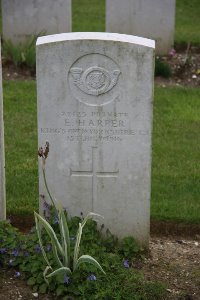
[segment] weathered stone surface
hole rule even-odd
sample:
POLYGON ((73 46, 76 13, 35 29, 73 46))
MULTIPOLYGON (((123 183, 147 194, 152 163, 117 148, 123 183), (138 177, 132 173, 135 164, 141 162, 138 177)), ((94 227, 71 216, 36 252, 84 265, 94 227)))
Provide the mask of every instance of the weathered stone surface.
MULTIPOLYGON (((5 219, 6 217, 6 207, 5 188, 5 167, 4 148, 4 131, 3 112, 3 102, 2 83, 2 71, 1 58, 0 60, 0 219, 5 219)), ((1 52, 1 44, 0 46, 0 54, 1 52)))
POLYGON ((43 32, 42 36, 48 34, 53 34, 71 31, 71 0, 6 0, 2 0, 2 12, 3 34, 3 38, 7 40, 8 39, 15 43, 24 42, 33 35, 37 35, 43 32))
POLYGON ((110 0, 106 0, 106 32, 115 32, 127 34, 131 34, 153 39, 156 40, 156 53, 161 54, 167 54, 173 45, 174 41, 175 15, 175 6, 176 0, 110 0))
MULTIPOLYGON (((37 42, 37 81, 38 103, 38 126, 39 146, 43 146, 47 140, 50 144, 50 151, 46 169, 50 189, 54 195, 72 215, 86 214, 91 211, 104 215, 104 223, 112 232, 120 237, 134 235, 141 244, 147 244, 149 235, 150 203, 151 150, 152 99, 153 81, 153 65, 154 41, 133 36, 105 33, 70 33, 39 38, 37 42)), ((40 193, 48 200, 40 170, 40 193)))

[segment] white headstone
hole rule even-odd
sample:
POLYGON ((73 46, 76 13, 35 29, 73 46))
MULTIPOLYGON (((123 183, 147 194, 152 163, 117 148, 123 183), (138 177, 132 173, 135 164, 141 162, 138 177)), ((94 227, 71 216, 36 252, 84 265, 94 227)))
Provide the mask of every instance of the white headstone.
MULTIPOLYGON (((3 102, 2 83, 2 76, 1 57, 0 59, 0 220, 5 219, 6 217, 6 208, 5 189, 5 167, 4 148, 4 131, 3 112, 3 102)), ((0 54, 1 52, 1 43, 0 45, 0 54)))
POLYGON ((140 36, 156 40, 156 53, 161 54, 167 54, 173 45, 174 41, 175 13, 175 8, 176 0, 110 0, 106 0, 106 32, 115 32, 140 36))
POLYGON ((2 0, 2 8, 3 38, 6 40, 10 39, 14 43, 24 42, 33 35, 39 35, 42 31, 42 35, 59 33, 71 31, 71 0, 6 0, 2 0))
MULTIPOLYGON (((86 214, 91 211, 104 215, 104 225, 120 238, 131 234, 142 244, 147 244, 149 235, 150 203, 151 150, 152 101, 154 41, 127 35, 104 33, 69 33, 38 38, 37 44, 37 81, 38 103, 38 124, 39 146, 43 146, 47 140, 50 144, 50 151, 46 170, 50 189, 57 200, 61 202, 71 215, 78 215, 82 212, 86 214)), ((40 194, 48 198, 40 171, 40 194)))

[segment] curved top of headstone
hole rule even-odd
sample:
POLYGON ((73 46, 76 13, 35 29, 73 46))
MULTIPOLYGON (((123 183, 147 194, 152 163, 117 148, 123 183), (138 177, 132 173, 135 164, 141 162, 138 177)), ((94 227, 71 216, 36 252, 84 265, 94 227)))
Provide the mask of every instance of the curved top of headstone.
POLYGON ((74 32, 72 33, 64 33, 52 35, 43 36, 38 38, 37 41, 36 45, 49 44, 49 43, 60 42, 68 40, 98 40, 122 42, 132 43, 135 44, 152 48, 155 48, 155 41, 150 39, 140 37, 131 35, 115 33, 94 32, 74 32))

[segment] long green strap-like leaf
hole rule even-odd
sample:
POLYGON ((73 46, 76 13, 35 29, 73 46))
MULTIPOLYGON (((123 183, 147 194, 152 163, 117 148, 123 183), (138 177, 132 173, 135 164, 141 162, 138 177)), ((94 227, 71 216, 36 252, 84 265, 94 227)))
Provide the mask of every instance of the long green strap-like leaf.
POLYGON ((68 267, 68 260, 67 251, 67 247, 64 231, 63 224, 63 220, 61 219, 61 215, 59 211, 59 224, 60 232, 62 247, 64 254, 63 258, 63 262, 65 267, 68 267))
POLYGON ((61 243, 64 255, 65 257, 65 244, 63 232, 64 232, 63 228, 63 224, 61 220, 61 212, 62 208, 60 204, 61 203, 57 203, 57 211, 59 222, 58 221, 60 231, 60 235, 61 243))
POLYGON ((64 253, 63 254, 63 250, 61 246, 53 229, 51 226, 45 219, 35 212, 35 216, 36 215, 38 219, 44 227, 51 240, 52 244, 52 245, 56 246, 62 257, 63 257, 64 253))
POLYGON ((57 208, 59 212, 58 217, 59 215, 59 224, 61 240, 62 244, 62 248, 64 253, 63 260, 65 266, 68 267, 70 263, 70 244, 69 231, 66 218, 64 211, 62 207, 58 202, 57 204, 57 208))
POLYGON ((64 267, 64 266, 61 261, 58 255, 57 251, 57 247, 53 244, 52 245, 52 249, 54 257, 55 260, 60 267, 64 267))
POLYGON ((85 263, 89 263, 95 266, 99 269, 105 274, 106 274, 100 264, 92 257, 88 255, 82 255, 77 261, 76 266, 75 264, 75 268, 74 270, 78 268, 80 264, 85 263))
POLYGON ((101 215, 91 212, 85 217, 85 218, 82 223, 79 223, 79 228, 77 234, 75 247, 74 252, 73 266, 73 270, 75 270, 75 266, 76 266, 79 254, 80 247, 80 243, 82 234, 83 227, 84 227, 88 219, 95 216, 99 217, 103 217, 101 215))
POLYGON ((65 266, 68 267, 70 266, 70 242, 69 231, 67 222, 65 214, 63 209, 61 207, 59 214, 61 232, 61 236, 63 237, 64 257, 65 262, 65 266))
POLYGON ((82 233, 82 227, 80 222, 79 224, 79 228, 77 233, 76 242, 74 250, 74 254, 73 265, 73 270, 75 270, 75 266, 76 266, 79 254, 79 250, 80 244, 82 233))
POLYGON ((60 268, 54 271, 53 272, 46 276, 46 278, 50 278, 51 277, 59 274, 60 273, 64 273, 65 272, 69 275, 73 274, 72 273, 70 269, 66 267, 61 267, 63 268, 60 268))
POLYGON ((39 225, 38 216, 38 215, 35 211, 34 213, 35 217, 36 229, 38 237, 41 250, 44 258, 48 266, 51 267, 45 251, 43 246, 41 234, 41 230, 39 225))
POLYGON ((82 228, 83 230, 83 228, 88 220, 88 219, 92 218, 96 216, 97 217, 103 218, 104 217, 100 215, 92 212, 90 212, 90 214, 89 212, 87 216, 86 216, 81 224, 82 228))
POLYGON ((49 286, 49 283, 47 279, 46 280, 46 275, 50 268, 51 270, 53 269, 49 266, 48 265, 45 269, 44 273, 43 271, 43 276, 45 281, 49 286))

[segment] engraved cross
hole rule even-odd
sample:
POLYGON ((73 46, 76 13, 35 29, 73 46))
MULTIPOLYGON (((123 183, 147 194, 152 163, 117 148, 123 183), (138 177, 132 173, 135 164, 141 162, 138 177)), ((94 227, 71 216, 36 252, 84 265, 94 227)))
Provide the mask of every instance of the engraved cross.
POLYGON ((70 176, 83 177, 92 177, 92 211, 94 211, 95 205, 96 202, 97 204, 97 179, 100 178, 114 178, 118 177, 119 170, 110 172, 102 172, 98 171, 97 165, 96 154, 97 147, 92 147, 92 170, 88 171, 82 171, 84 170, 76 171, 70 169, 70 176))

